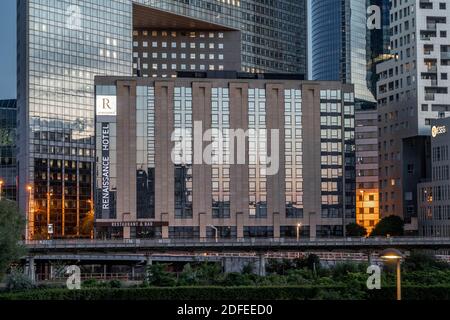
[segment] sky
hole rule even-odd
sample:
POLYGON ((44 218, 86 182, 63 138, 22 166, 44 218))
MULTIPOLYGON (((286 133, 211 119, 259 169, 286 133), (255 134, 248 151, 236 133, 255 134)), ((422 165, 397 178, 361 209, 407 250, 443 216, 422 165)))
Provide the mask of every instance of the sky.
POLYGON ((0 99, 16 99, 16 0, 0 0, 0 99))

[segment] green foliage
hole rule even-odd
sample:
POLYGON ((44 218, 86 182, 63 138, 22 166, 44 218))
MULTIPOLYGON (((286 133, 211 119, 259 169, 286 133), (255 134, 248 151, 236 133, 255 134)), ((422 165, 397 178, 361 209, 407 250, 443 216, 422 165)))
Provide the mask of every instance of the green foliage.
POLYGON ((35 286, 31 280, 27 275, 25 275, 23 271, 19 269, 14 269, 7 275, 6 280, 6 289, 9 291, 20 291, 29 290, 35 288, 35 286))
POLYGON ((403 221, 400 217, 393 215, 390 216, 382 218, 374 228, 371 234, 371 236, 388 236, 386 235, 395 236, 402 236, 404 233, 404 223, 403 221))
POLYGON ((413 251, 410 255, 406 257, 403 263, 403 270, 408 271, 414 271, 435 270, 449 270, 450 268, 449 264, 445 262, 437 260, 435 256, 421 251, 413 251))
POLYGON ((350 237, 363 237, 367 235, 367 230, 362 226, 355 223, 351 223, 346 226, 346 235, 350 237))
POLYGON ((24 220, 18 211, 16 203, 8 200, 2 200, 0 203, 0 276, 0 282, 12 262, 18 259, 25 254, 24 248, 17 243, 21 240, 22 233, 24 229, 24 220))
POLYGON ((153 264, 149 266, 148 266, 146 270, 148 275, 147 279, 148 285, 153 286, 163 287, 167 287, 174 286, 176 282, 176 280, 173 274, 167 271, 166 272, 167 265, 163 264, 153 264))
POLYGON ((253 273, 254 267, 254 263, 250 262, 246 264, 245 264, 243 268, 242 267, 242 272, 243 274, 247 274, 248 275, 253 273))
POLYGON ((82 282, 82 287, 83 289, 94 288, 121 288, 123 283, 119 280, 101 281, 99 281, 95 279, 89 279, 82 282))

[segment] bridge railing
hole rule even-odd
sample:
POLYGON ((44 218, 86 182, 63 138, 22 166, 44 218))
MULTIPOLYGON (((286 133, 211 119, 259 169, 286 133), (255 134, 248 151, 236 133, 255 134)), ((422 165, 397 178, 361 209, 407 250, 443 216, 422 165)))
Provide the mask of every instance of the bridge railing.
POLYGON ((96 239, 91 240, 85 239, 67 239, 61 240, 57 239, 47 240, 31 240, 21 242, 28 247, 33 248, 57 247, 62 248, 67 247, 102 247, 106 248, 123 247, 129 248, 150 246, 159 247, 184 247, 182 246, 191 247, 195 246, 202 247, 209 246, 214 247, 227 246, 225 247, 258 246, 264 245, 271 246, 282 245, 286 246, 293 245, 291 246, 306 245, 310 246, 335 245, 350 245, 393 244, 446 244, 450 243, 450 237, 348 237, 343 238, 324 238, 308 239, 302 238, 298 240, 290 238, 278 238, 280 239, 267 238, 219 239, 217 240, 208 238, 200 239, 108 239, 110 240, 96 239))

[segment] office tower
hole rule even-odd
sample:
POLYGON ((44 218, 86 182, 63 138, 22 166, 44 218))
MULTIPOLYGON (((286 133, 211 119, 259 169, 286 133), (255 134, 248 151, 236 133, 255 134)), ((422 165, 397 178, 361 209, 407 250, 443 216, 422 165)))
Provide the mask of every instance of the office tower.
POLYGON ((389 22, 388 15, 389 0, 365 0, 361 1, 339 0, 329 0, 323 1, 311 0, 311 31, 312 61, 311 67, 313 80, 330 80, 341 81, 355 85, 355 96, 357 107, 361 104, 375 104, 375 85, 374 76, 376 72, 375 65, 384 58, 384 54, 388 53, 389 46, 388 31, 389 22), (368 18, 372 15, 367 13, 368 9, 371 5, 380 7, 380 17, 376 17, 380 25, 380 29, 368 29, 368 18))
POLYGON ((356 135, 355 140, 357 151, 356 174, 356 199, 357 223, 370 230, 372 226, 378 219, 378 209, 374 209, 374 204, 378 204, 378 183, 372 180, 378 180, 374 167, 378 164, 373 160, 374 154, 372 150, 377 143, 376 137, 373 137, 373 124, 367 124, 372 121, 373 113, 376 108, 376 65, 389 57, 389 0, 379 0, 354 1, 346 0, 330 0, 324 1, 312 0, 311 4, 312 80, 336 80, 354 84, 355 88, 356 135), (369 21, 373 14, 379 14, 374 20, 369 21), (372 6, 376 6, 379 10, 372 10, 372 6), (374 26, 369 29, 368 24, 374 26))
POLYGON ((448 78, 450 59, 450 47, 449 42, 450 26, 448 19, 450 12, 450 4, 442 1, 398 1, 393 1, 390 14, 391 26, 391 49, 395 58, 378 65, 377 71, 379 75, 378 96, 380 155, 380 207, 382 216, 394 214, 403 217, 407 223, 411 222, 413 228, 417 215, 417 183, 431 176, 430 155, 430 125, 432 119, 449 116, 450 109, 448 88, 450 84, 448 78))
POLYGON ((356 222, 365 228, 370 233, 379 220, 379 195, 378 172, 378 113, 376 107, 355 110, 355 133, 356 155, 356 222))
POLYGON ((97 157, 95 187, 96 193, 96 232, 99 238, 235 238, 326 237, 343 235, 347 221, 354 221, 354 203, 348 200, 354 198, 354 105, 353 86, 334 82, 312 82, 281 74, 263 74, 257 75, 218 71, 178 73, 178 78, 96 77, 96 137, 97 157))
POLYGON ((0 195, 1 199, 16 200, 16 180, 17 176, 16 163, 16 100, 9 99, 11 100, 0 100, 0 185, 0 195))
POLYGON ((431 180, 419 183, 417 187, 418 193, 418 226, 420 235, 430 237, 450 237, 450 160, 449 155, 450 141, 449 137, 450 129, 450 118, 431 120, 431 180))
MULTIPOLYGON (((256 1, 168 1, 95 0, 77 1, 19 0, 17 10, 18 110, 18 173, 19 179, 18 198, 21 210, 26 213, 29 226, 28 238, 89 237, 89 232, 81 233, 81 225, 91 220, 93 194, 92 183, 94 156, 94 75, 104 75, 131 76, 142 66, 133 61, 133 31, 148 29, 162 32, 166 30, 199 31, 197 27, 209 23, 215 28, 241 31, 241 69, 252 72, 281 72, 306 73, 306 6, 304 1, 290 0, 278 1, 274 4, 262 4, 256 1), (180 20, 189 19, 192 30, 187 30, 180 20), (47 233, 50 224, 53 230, 52 234, 47 233)), ((217 52, 210 52, 215 55, 214 60, 220 60, 217 52)), ((154 65, 150 60, 141 64, 154 65)), ((219 67, 222 63, 213 63, 219 67)))

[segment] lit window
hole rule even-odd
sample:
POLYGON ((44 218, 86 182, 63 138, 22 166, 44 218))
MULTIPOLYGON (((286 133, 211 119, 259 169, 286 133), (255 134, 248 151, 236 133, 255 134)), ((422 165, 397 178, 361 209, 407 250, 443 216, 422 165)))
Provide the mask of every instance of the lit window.
POLYGON ((117 52, 113 51, 112 54, 113 58, 116 59, 117 59, 117 52))
POLYGON ((223 54, 219 54, 218 56, 219 60, 223 60, 224 59, 224 55, 223 54))
POLYGON ((214 65, 209 65, 209 70, 215 70, 215 69, 214 65))
POLYGON ((185 42, 181 42, 181 48, 186 48, 186 43, 185 42))
POLYGON ((176 64, 172 64, 171 67, 172 70, 176 70, 177 66, 176 64))
POLYGON ((152 47, 155 48, 157 47, 157 42, 152 42, 152 47))
POLYGON ((133 36, 138 36, 139 34, 140 33, 136 30, 133 31, 133 36))
POLYGON ((167 53, 162 53, 161 55, 163 59, 167 59, 167 53))
POLYGON ((157 58, 158 54, 155 52, 152 53, 152 58, 157 58))
POLYGON ((172 31, 171 34, 172 37, 177 37, 177 32, 176 31, 172 31))
POLYGON ((176 59, 177 58, 177 54, 175 53, 171 53, 171 57, 172 59, 176 59))
POLYGON ((152 68, 153 70, 157 70, 157 64, 152 64, 152 68))
POLYGON ((190 69, 193 70, 195 70, 196 67, 193 63, 191 66, 190 64, 190 69))
POLYGON ((190 42, 190 47, 191 49, 195 49, 196 48, 196 44, 192 42, 191 44, 190 42))
POLYGON ((143 58, 148 58, 148 52, 144 52, 143 54, 143 58))
POLYGON ((190 36, 191 38, 195 38, 196 37, 196 33, 194 32, 190 32, 190 36))
POLYGON ((214 49, 215 47, 214 43, 209 43, 209 49, 214 49))
POLYGON ((205 47, 205 43, 200 43, 199 45, 201 49, 204 49, 205 47))
POLYGON ((152 36, 155 37, 158 35, 157 31, 152 31, 152 36))
POLYGON ((204 33, 200 33, 199 37, 200 35, 200 38, 205 38, 205 34, 204 33))
MULTIPOLYGON (((138 52, 133 52, 133 56, 134 58, 138 58, 138 52)), ((102 50, 101 48, 100 51, 102 50)))
POLYGON ((219 49, 223 49, 224 48, 224 44, 223 43, 219 43, 218 46, 219 49))
POLYGON ((148 36, 148 31, 143 31, 143 36, 148 36))
POLYGON ((221 38, 225 37, 224 36, 224 33, 220 32, 219 34, 218 32, 218 37, 221 38))
POLYGON ((143 42, 143 47, 148 47, 148 42, 146 41, 143 42))
POLYGON ((215 56, 214 54, 209 54, 209 59, 212 60, 216 57, 215 56))
POLYGON ((186 65, 185 64, 181 64, 181 69, 184 70, 186 69, 186 65))
POLYGON ((205 54, 200 54, 200 59, 205 59, 205 54))
POLYGON ((196 54, 195 53, 191 53, 190 55, 190 59, 196 59, 196 54))
POLYGON ((200 65, 200 70, 205 70, 205 65, 200 65))
POLYGON ((165 70, 167 69, 167 64, 162 64, 162 69, 165 70))
POLYGON ((167 42, 162 42, 162 46, 163 48, 167 48, 167 42))
POLYGON ((177 43, 176 42, 172 42, 171 45, 172 48, 176 48, 177 47, 177 43))
POLYGON ((133 42, 133 47, 138 47, 138 42, 136 41, 133 42))
POLYGON ((219 70, 224 70, 224 66, 223 65, 219 65, 219 70))
POLYGON ((148 64, 146 63, 143 64, 143 69, 148 69, 148 64))
POLYGON ((209 38, 214 38, 214 32, 210 32, 209 34, 209 38))
POLYGON ((108 57, 108 59, 111 55, 109 50, 106 50, 106 57, 108 57))
POLYGON ((181 59, 186 59, 186 54, 185 53, 181 53, 181 59))
POLYGON ((168 35, 167 31, 162 31, 162 35, 163 37, 167 37, 168 35))

